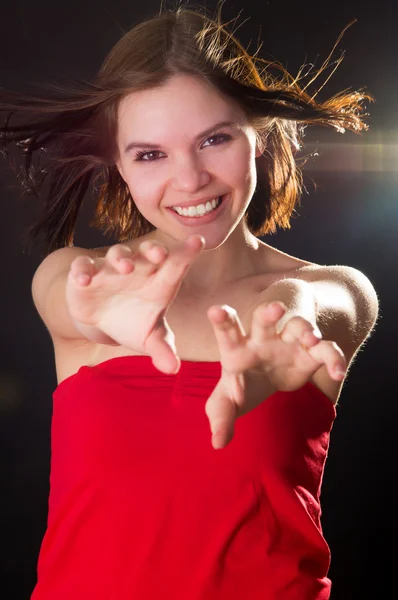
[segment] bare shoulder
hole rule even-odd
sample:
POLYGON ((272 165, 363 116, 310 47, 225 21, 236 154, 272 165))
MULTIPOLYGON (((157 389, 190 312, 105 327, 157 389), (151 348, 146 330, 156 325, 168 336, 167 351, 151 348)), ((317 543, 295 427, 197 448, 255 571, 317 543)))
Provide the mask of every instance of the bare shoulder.
POLYGON ((329 284, 337 291, 339 287, 348 291, 360 302, 367 302, 374 307, 378 307, 377 296, 374 287, 366 275, 359 270, 350 266, 342 265, 323 265, 296 257, 279 250, 259 240, 263 267, 274 281, 290 278, 294 278, 316 284, 316 283, 329 284))
POLYGON ((314 263, 308 263, 300 267, 299 273, 303 278, 309 281, 319 280, 324 278, 338 282, 344 283, 352 282, 360 287, 374 289, 370 281, 364 273, 353 267, 345 265, 322 265, 314 263))
POLYGON ((270 275, 269 283, 290 278, 299 279, 311 284, 315 293, 319 308, 323 314, 325 323, 338 322, 342 324, 344 329, 349 329, 354 346, 359 345, 372 329, 377 319, 379 306, 378 298, 375 288, 367 276, 358 269, 345 265, 322 265, 289 255, 261 242, 265 267, 270 275))
POLYGON ((95 250, 87 249, 73 246, 71 247, 67 246, 58 249, 47 255, 39 264, 33 276, 32 283, 32 293, 35 304, 39 308, 47 293, 50 286, 55 278, 60 274, 68 270, 74 259, 82 255, 87 255, 91 257, 97 256, 95 250))
POLYGON ((378 316, 379 308, 378 296, 374 287, 368 277, 358 269, 344 265, 322 266, 317 264, 300 268, 297 275, 301 279, 310 283, 313 288, 317 304, 318 322, 324 338, 336 342, 344 353, 349 365, 351 364, 361 347, 373 333, 378 316))
POLYGON ((298 279, 310 283, 313 289, 317 300, 319 317, 324 326, 322 333, 326 339, 339 339, 346 336, 349 355, 353 355, 364 340, 368 337, 376 322, 379 308, 378 296, 372 283, 364 273, 353 267, 345 265, 323 265, 308 261, 286 254, 263 243, 265 261, 271 262, 273 274, 270 282, 291 278, 298 279))
POLYGON ((119 356, 132 354, 130 350, 114 345, 110 345, 93 342, 83 337, 80 333, 73 335, 71 325, 68 321, 63 289, 64 284, 61 285, 57 296, 54 295, 54 285, 51 296, 48 292, 52 281, 61 274, 64 278, 73 260, 79 256, 87 256, 93 259, 104 259, 107 252, 112 246, 104 246, 92 248, 72 247, 65 247, 57 250, 45 258, 39 267, 40 273, 35 274, 36 279, 32 287, 36 306, 50 333, 53 345, 57 378, 58 384, 78 371, 81 366, 86 365, 92 366, 105 360, 119 356), (51 310, 45 310, 45 305, 50 305, 51 310), (61 324, 62 330, 60 335, 61 324))
POLYGON ((87 359, 93 352, 95 345, 85 338, 81 334, 76 328, 69 314, 65 297, 65 282, 73 260, 80 256, 87 256, 93 259, 102 255, 101 250, 70 246, 57 249, 46 256, 38 266, 33 276, 31 287, 33 301, 38 313, 47 329, 53 343, 58 381, 75 372, 87 359))
MULTIPOLYGON (((335 342, 344 353, 348 366, 352 365, 355 358, 365 341, 369 339, 374 330, 378 315, 379 303, 375 288, 367 276, 358 269, 345 265, 321 265, 279 253, 270 252, 271 262, 275 267, 275 271, 269 283, 275 282, 286 279, 297 279, 310 283, 316 301, 317 323, 324 340, 335 342)), ((313 375, 312 382, 328 396, 335 404, 338 400, 342 384, 331 380, 328 375, 326 370, 323 366, 313 375)))
POLYGON ((356 314, 360 316, 362 322, 369 322, 370 328, 377 319, 379 304, 377 293, 373 285, 367 276, 361 271, 353 267, 344 265, 338 265, 328 266, 311 264, 302 267, 298 269, 296 276, 303 280, 313 284, 318 291, 324 290, 328 293, 333 292, 332 296, 328 296, 331 302, 334 296, 337 299, 343 299, 343 296, 350 297, 355 306, 356 314))
POLYGON ((265 248, 265 257, 271 255, 271 261, 273 269, 276 273, 278 278, 282 279, 290 277, 313 283, 318 282, 327 282, 339 286, 348 287, 352 293, 367 297, 372 301, 377 303, 377 296, 374 287, 366 275, 362 272, 354 267, 343 265, 323 265, 292 256, 271 247, 266 244, 262 243, 265 248))

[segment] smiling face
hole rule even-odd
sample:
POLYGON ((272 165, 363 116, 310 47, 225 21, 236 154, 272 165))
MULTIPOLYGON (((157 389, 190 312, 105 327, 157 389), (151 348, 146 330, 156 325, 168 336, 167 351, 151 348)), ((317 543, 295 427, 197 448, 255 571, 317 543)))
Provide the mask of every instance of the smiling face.
POLYGON ((256 169, 255 158, 262 153, 256 147, 255 131, 249 125, 245 114, 237 104, 223 96, 211 85, 187 75, 177 75, 161 87, 131 94, 121 101, 118 113, 118 129, 117 142, 119 154, 117 166, 139 211, 156 229, 156 237, 165 241, 170 238, 181 243, 189 234, 200 234, 206 239, 206 248, 215 248, 224 242, 238 225, 243 226, 242 219, 256 187, 256 169), (171 207, 187 207, 202 204, 209 209, 208 202, 222 196, 223 200, 219 208, 208 215, 191 218, 178 215, 171 207))

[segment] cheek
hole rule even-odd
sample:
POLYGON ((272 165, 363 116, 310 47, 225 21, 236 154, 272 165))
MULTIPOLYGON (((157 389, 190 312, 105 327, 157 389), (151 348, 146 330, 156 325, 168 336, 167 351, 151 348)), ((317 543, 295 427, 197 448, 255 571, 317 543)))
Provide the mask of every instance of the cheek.
POLYGON ((208 163, 204 165, 210 173, 213 173, 216 178, 224 180, 224 181, 237 186, 245 180, 246 180, 253 161, 251 159, 251 149, 243 145, 239 148, 231 146, 231 148, 227 151, 220 153, 220 155, 214 155, 210 158, 208 163))
POLYGON ((251 180, 256 173, 255 155, 250 148, 244 147, 239 151, 235 153, 228 164, 229 176, 229 180, 236 182, 237 185, 246 183, 251 180))
POLYGON ((149 200, 157 196, 157 194, 161 188, 161 178, 157 176, 153 171, 151 172, 143 168, 144 169, 134 169, 134 171, 130 170, 126 175, 126 182, 132 196, 136 202, 149 200))

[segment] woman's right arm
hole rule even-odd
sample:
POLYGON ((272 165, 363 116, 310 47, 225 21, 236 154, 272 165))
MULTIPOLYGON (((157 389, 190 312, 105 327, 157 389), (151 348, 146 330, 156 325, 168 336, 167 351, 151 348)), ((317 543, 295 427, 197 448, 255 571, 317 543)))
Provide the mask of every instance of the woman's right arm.
POLYGON ((93 259, 98 258, 98 253, 94 250, 75 247, 64 247, 53 252, 44 259, 35 272, 32 282, 32 294, 34 303, 39 314, 47 328, 53 340, 87 339, 97 343, 119 345, 96 327, 81 324, 77 326, 70 314, 66 300, 66 283, 72 261, 79 256, 88 256, 93 259))
POLYGON ((57 250, 45 258, 35 273, 32 284, 32 293, 36 307, 54 342, 75 339, 86 339, 95 343, 123 346, 139 354, 151 355, 154 366, 164 373, 176 373, 180 366, 175 345, 175 337, 167 322, 166 313, 177 293, 184 277, 192 264, 204 248, 205 242, 201 236, 193 235, 172 250, 157 242, 148 240, 142 241, 135 250, 123 244, 116 244, 106 249, 89 250, 73 247, 67 247, 57 250))

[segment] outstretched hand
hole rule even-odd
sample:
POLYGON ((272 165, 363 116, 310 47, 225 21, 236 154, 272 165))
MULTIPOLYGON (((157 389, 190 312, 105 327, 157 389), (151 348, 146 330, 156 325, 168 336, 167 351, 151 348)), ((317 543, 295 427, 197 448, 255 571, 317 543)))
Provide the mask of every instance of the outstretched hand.
POLYGON ((333 380, 340 381, 345 377, 346 362, 343 352, 334 342, 322 340, 320 332, 308 321, 301 317, 293 317, 286 322, 282 330, 278 331, 278 322, 288 309, 280 302, 260 304, 253 313, 250 333, 246 333, 235 310, 228 306, 213 306, 208 309, 207 315, 212 324, 218 345, 222 370, 221 378, 207 402, 205 410, 210 422, 213 447, 217 449, 225 446, 232 440, 235 419, 250 411, 276 391, 291 391, 301 388, 322 365, 326 367, 329 375, 333 380))
POLYGON ((180 367, 180 360, 176 351, 174 335, 167 322, 166 313, 177 293, 184 277, 205 246, 204 237, 197 235, 192 235, 172 251, 162 244, 148 240, 141 242, 133 253, 127 245, 117 244, 109 248, 104 257, 94 259, 84 255, 75 258, 71 264, 67 279, 66 298, 69 312, 77 328, 96 328, 118 344, 140 354, 146 354, 152 357, 153 363, 159 370, 168 374, 177 372, 180 367))

